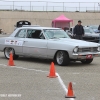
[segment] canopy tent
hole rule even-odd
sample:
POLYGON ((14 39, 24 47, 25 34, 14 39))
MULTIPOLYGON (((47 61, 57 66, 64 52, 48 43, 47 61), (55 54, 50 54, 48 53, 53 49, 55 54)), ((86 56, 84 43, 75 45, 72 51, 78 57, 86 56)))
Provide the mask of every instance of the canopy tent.
POLYGON ((66 16, 62 15, 56 18, 57 19, 52 20, 52 27, 64 28, 65 27, 69 28, 70 27, 70 23, 71 21, 73 26, 73 20, 70 19, 65 17, 66 16))

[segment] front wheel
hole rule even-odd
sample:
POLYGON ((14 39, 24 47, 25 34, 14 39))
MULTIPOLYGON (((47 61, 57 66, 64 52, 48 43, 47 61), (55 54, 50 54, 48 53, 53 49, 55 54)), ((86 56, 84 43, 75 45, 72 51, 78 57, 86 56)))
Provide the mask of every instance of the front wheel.
POLYGON ((68 65, 70 62, 69 56, 67 52, 63 51, 58 51, 56 55, 56 61, 58 65, 63 66, 68 65))
POLYGON ((80 61, 84 64, 89 64, 94 60, 92 59, 88 59, 80 61))
POLYGON ((15 52, 13 48, 5 48, 4 53, 5 56, 8 60, 10 57, 10 56, 11 51, 13 55, 13 59, 17 59, 19 56, 15 54, 15 52))

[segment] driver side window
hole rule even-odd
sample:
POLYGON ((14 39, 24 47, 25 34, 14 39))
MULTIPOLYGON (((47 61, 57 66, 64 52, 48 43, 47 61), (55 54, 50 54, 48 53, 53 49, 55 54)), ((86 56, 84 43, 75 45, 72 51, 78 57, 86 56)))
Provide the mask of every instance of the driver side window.
POLYGON ((29 29, 27 31, 27 38, 42 39, 46 39, 45 38, 41 30, 29 29))

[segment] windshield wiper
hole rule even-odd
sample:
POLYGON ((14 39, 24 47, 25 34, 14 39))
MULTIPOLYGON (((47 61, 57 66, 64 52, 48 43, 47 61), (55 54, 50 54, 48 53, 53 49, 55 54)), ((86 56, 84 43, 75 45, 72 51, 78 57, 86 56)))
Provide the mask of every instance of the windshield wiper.
POLYGON ((49 38, 52 39, 59 39, 56 37, 51 37, 53 38, 49 38))
POLYGON ((66 37, 59 37, 62 38, 68 38, 66 37))

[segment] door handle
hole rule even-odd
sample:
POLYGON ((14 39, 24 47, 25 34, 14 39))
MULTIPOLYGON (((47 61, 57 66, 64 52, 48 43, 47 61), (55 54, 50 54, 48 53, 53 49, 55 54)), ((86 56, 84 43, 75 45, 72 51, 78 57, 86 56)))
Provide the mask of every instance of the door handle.
POLYGON ((25 41, 23 42, 27 42, 29 41, 25 41))

